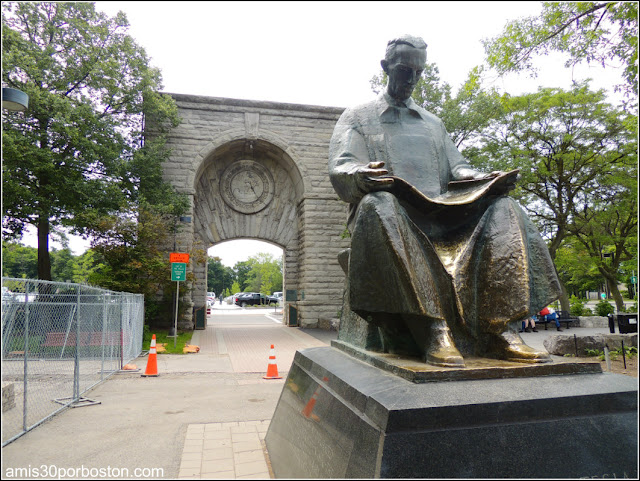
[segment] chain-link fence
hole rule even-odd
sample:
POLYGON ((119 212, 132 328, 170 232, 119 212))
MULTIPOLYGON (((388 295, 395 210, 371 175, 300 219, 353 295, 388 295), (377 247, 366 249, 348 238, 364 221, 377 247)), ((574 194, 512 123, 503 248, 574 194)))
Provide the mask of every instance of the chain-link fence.
POLYGON ((92 402, 81 395, 114 373, 122 369, 123 365, 141 354, 144 317, 144 295, 109 291, 76 284, 2 277, 2 447, 63 409, 92 402))

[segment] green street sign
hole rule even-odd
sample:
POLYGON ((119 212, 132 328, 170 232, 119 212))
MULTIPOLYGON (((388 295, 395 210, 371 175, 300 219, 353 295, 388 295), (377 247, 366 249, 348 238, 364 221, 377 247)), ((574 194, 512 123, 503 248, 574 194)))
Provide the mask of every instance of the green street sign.
POLYGON ((186 281, 186 263, 175 262, 171 264, 171 281, 186 281))
POLYGON ((637 278, 636 276, 632 276, 631 279, 631 283, 633 284, 637 284, 637 278))

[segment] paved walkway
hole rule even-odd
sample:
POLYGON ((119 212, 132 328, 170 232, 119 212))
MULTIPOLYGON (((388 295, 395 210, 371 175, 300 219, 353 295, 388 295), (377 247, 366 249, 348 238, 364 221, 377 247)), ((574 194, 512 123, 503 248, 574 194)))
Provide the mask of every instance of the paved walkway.
MULTIPOLYGON (((283 326, 273 310, 216 310, 208 319, 207 329, 194 332, 193 344, 201 346, 200 353, 185 355, 158 354, 158 377, 142 377, 140 371, 115 374, 83 395, 101 404, 66 410, 2 448, 2 479, 63 478, 100 478, 85 472, 110 472, 111 479, 145 477, 135 472, 149 473, 152 469, 152 478, 218 478, 233 479, 270 477, 262 441, 278 401, 292 360, 296 350, 328 344, 310 333, 318 331, 283 326), (282 379, 265 379, 271 343, 275 346, 277 366, 282 379), (45 467, 53 476, 43 474, 45 467)), ((144 356, 132 361, 144 372, 148 359, 144 356)))
MULTIPOLYGON (((322 333, 326 341, 319 340, 300 329, 281 329, 281 313, 274 310, 259 310, 264 315, 274 323, 257 326, 243 323, 216 322, 221 316, 257 314, 257 310, 227 309, 218 307, 214 309, 205 329, 194 333, 191 343, 199 346, 198 365, 205 356, 221 361, 216 368, 238 372, 253 372, 266 373, 271 346, 274 345, 277 366, 291 366, 296 350, 302 345, 309 347, 325 346, 338 333, 322 333)), ((273 476, 268 467, 268 456, 264 440, 270 419, 218 423, 188 424, 178 475, 178 479, 266 479, 273 476)), ((270 379, 263 382, 283 384, 283 380, 270 379)), ((182 368, 195 357, 186 356, 182 368)))

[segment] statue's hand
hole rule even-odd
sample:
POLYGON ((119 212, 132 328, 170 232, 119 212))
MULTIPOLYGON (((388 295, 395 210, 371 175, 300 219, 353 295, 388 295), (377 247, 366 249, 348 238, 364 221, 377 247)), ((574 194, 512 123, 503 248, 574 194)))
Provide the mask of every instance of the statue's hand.
POLYGON ((367 193, 385 189, 389 187, 393 184, 393 179, 388 176, 389 172, 384 167, 384 162, 370 162, 370 163, 357 169, 355 176, 356 184, 361 191, 367 193))
POLYGON ((502 174, 502 171, 494 171, 490 173, 481 172, 472 170, 465 170, 461 172, 459 180, 477 180, 494 178, 502 174))
MULTIPOLYGON (((503 187, 503 193, 507 193, 515 189, 516 184, 520 177, 518 173, 518 175, 510 176, 506 178, 503 187)), ((506 173, 502 171, 495 171, 488 174, 480 178, 495 178, 506 173)))

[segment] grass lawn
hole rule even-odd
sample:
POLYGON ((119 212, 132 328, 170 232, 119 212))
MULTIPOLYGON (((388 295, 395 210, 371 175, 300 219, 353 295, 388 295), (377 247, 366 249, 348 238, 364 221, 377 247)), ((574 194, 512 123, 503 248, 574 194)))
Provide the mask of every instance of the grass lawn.
POLYGON ((166 353, 173 354, 183 354, 183 349, 185 345, 190 344, 194 331, 178 331, 178 336, 176 340, 174 337, 168 337, 168 331, 156 331, 154 332, 145 332, 143 343, 143 350, 148 350, 149 348, 152 334, 156 334, 156 344, 164 344, 166 351, 160 354, 166 353), (176 346, 174 349, 174 339, 176 346))

